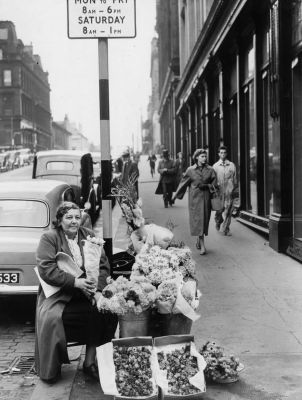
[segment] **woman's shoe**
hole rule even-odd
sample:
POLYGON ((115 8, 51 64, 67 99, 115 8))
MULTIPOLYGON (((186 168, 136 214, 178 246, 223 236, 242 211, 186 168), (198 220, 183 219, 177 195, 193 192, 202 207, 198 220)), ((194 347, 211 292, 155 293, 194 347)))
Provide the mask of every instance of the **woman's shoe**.
POLYGON ((94 363, 87 367, 84 363, 83 365, 83 373, 95 380, 99 381, 99 376, 97 367, 94 363))
POLYGON ((206 253, 206 249, 204 248, 200 251, 200 255, 205 255, 206 253))
POLYGON ((201 245, 199 240, 198 239, 196 243, 196 247, 199 251, 201 249, 201 245))

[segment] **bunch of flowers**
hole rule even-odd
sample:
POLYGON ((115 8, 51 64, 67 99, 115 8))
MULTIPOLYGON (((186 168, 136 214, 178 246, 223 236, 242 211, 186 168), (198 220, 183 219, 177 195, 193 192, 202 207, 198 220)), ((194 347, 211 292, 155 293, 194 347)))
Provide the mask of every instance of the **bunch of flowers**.
POLYGON ((196 310, 199 304, 199 300, 201 293, 197 289, 197 282, 195 270, 195 263, 192 258, 191 250, 187 247, 178 248, 174 247, 170 247, 166 250, 157 245, 149 247, 146 251, 140 253, 136 256, 136 260, 132 268, 130 279, 142 276, 149 280, 151 284, 158 288, 156 305, 158 309, 159 313, 172 313, 170 312, 182 313, 186 308, 185 303, 189 304, 193 310, 196 310), (178 307, 174 308, 175 303, 177 298, 178 307))
POLYGON ((130 347, 120 346, 122 347, 114 346, 113 349, 113 358, 115 367, 116 375, 115 379, 118 391, 121 396, 130 396, 134 397, 143 396, 149 396, 154 393, 155 390, 151 379, 152 375, 151 364, 150 360, 151 356, 151 350, 146 346, 130 347))
POLYGON ((142 225, 144 224, 144 220, 142 212, 142 203, 141 199, 137 199, 137 194, 135 184, 137 177, 133 178, 131 176, 126 184, 119 180, 117 181, 115 186, 112 190, 112 196, 117 198, 119 204, 129 226, 134 230, 138 229, 142 225))
POLYGON ((190 346, 186 345, 180 349, 173 350, 172 352, 168 353, 161 352, 157 353, 158 360, 160 369, 167 371, 168 387, 168 393, 172 394, 181 395, 186 395, 199 393, 200 391, 197 387, 193 386, 189 381, 189 379, 198 373, 198 367, 197 358, 191 355, 190 350, 190 346))
POLYGON ((145 275, 154 285, 158 285, 166 280, 181 277, 184 281, 190 278, 196 279, 195 267, 195 263, 192 258, 191 251, 188 247, 182 248, 169 247, 167 250, 163 249, 156 245, 151 247, 146 251, 137 255, 136 260, 132 268, 132 276, 145 275))
POLYGON ((205 371, 205 375, 208 379, 222 383, 225 382, 233 382, 239 379, 239 372, 243 369, 243 365, 239 363, 239 358, 232 355, 227 356, 224 352, 224 349, 216 344, 215 342, 208 341, 199 351, 204 358, 207 364, 205 371))
POLYGON ((175 303, 178 293, 178 286, 176 281, 174 280, 169 280, 162 282, 159 286, 157 290, 157 307, 159 312, 163 314, 166 314, 171 313, 175 303))
POLYGON ((109 311, 116 314, 123 315, 132 312, 138 314, 146 310, 154 305, 156 298, 156 288, 151 284, 149 280, 143 277, 136 277, 130 280, 129 280, 122 276, 121 276, 114 280, 111 278, 107 278, 108 285, 104 288, 97 304, 99 311, 109 311))

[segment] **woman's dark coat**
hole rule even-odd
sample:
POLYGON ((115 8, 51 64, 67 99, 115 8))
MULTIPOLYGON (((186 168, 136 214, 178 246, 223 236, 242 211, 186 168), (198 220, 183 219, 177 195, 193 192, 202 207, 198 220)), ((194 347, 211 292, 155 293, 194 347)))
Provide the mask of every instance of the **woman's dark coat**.
POLYGON ((210 166, 206 164, 205 166, 201 168, 196 165, 189 167, 186 171, 180 183, 174 196, 174 198, 182 199, 186 191, 187 187, 189 187, 189 213, 190 231, 192 236, 200 236, 208 234, 208 229, 211 213, 211 204, 210 195, 213 190, 212 185, 216 186, 216 175, 214 169, 210 166))
MULTIPOLYGON (((37 251, 37 256, 38 270, 41 277, 45 282, 51 285, 61 287, 60 291, 50 297, 46 298, 40 285, 38 295, 36 311, 36 330, 35 359, 36 369, 39 377, 46 380, 56 377, 62 363, 69 363, 65 333, 62 319, 62 315, 65 305, 71 300, 73 291, 75 278, 70 274, 58 268, 56 261, 56 253, 63 252, 72 257, 66 238, 61 228, 50 231, 42 235, 37 251)), ((110 267, 104 251, 100 260, 100 270, 97 290, 101 291, 106 285, 106 279, 110 273, 110 267)), ((78 234, 78 241, 81 251, 84 265, 84 256, 81 241, 89 235, 94 236, 93 232, 86 228, 80 227, 78 234)))

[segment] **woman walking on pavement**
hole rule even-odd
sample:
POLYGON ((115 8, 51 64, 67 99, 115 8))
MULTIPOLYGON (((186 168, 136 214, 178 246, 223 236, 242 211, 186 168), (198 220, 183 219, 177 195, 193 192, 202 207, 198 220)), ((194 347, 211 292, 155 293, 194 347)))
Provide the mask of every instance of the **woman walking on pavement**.
POLYGON ((158 168, 158 172, 160 175, 160 180, 157 188, 155 194, 163 194, 164 205, 167 209, 169 204, 172 208, 173 202, 172 197, 175 186, 175 176, 176 170, 174 160, 170 159, 168 150, 164 149, 162 153, 162 158, 159 162, 158 168))
POLYGON ((211 213, 211 201, 210 197, 211 193, 215 191, 216 181, 216 175, 214 169, 207 164, 207 152, 203 149, 197 149, 193 155, 193 159, 195 164, 187 169, 178 187, 173 199, 182 199, 186 191, 187 187, 189 187, 189 213, 190 231, 192 236, 197 236, 196 248, 200 250, 201 255, 207 254, 205 246, 204 237, 208 235, 208 230, 211 213))

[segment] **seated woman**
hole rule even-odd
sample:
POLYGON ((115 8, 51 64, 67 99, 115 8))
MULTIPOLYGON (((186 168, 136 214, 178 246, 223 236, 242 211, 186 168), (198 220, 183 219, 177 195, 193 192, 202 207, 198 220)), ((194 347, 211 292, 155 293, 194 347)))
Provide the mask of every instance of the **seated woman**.
POLYGON ((110 269, 107 258, 103 250, 99 262, 99 275, 97 284, 86 278, 85 263, 82 241, 89 236, 93 237, 94 233, 90 230, 81 226, 81 213, 79 207, 71 202, 65 202, 58 208, 56 216, 57 220, 56 228, 42 235, 37 251, 38 272, 42 280, 48 284, 61 288, 58 292, 47 298, 40 286, 38 295, 36 313, 36 337, 35 356, 36 370, 41 379, 50 383, 55 382, 60 376, 62 363, 69 363, 67 348, 67 342, 75 341, 86 345, 86 353, 82 371, 94 379, 98 380, 98 371, 95 363, 96 353, 96 347, 110 341, 113 337, 118 323, 115 315, 99 313, 95 305, 102 290, 106 285, 106 279, 109 275, 110 269), (78 267, 84 271, 78 279, 58 267, 56 254, 62 252, 70 256, 78 267))

